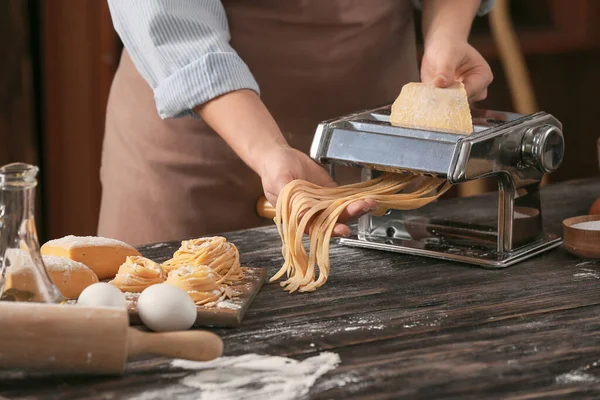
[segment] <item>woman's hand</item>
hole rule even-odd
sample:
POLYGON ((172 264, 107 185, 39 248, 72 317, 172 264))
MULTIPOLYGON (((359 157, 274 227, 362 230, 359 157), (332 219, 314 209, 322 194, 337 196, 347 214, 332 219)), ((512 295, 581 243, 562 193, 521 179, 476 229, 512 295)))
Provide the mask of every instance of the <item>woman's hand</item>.
POLYGON ((481 54, 466 41, 454 41, 444 38, 432 39, 426 47, 421 66, 421 81, 426 82, 432 82, 439 87, 447 87, 455 81, 462 81, 470 101, 481 101, 487 97, 487 89, 494 78, 490 67, 481 54))
MULTIPOLYGON (((278 196, 286 184, 296 179, 305 180, 323 187, 335 187, 336 184, 326 170, 317 164, 305 154, 288 146, 277 146, 272 150, 265 154, 263 166, 260 173, 265 195, 272 205, 276 205, 278 196)), ((350 204, 344 212, 340 215, 339 222, 334 228, 334 235, 339 236, 346 236, 350 235, 350 228, 342 223, 368 213, 376 209, 376 203, 372 200, 361 200, 350 204)))
POLYGON ((481 3, 481 0, 423 0, 423 10, 422 15, 423 21, 424 53, 421 68, 421 81, 426 82, 432 82, 439 87, 447 87, 457 80, 463 82, 470 101, 479 101, 485 99, 487 95, 487 88, 494 79, 490 67, 483 57, 467 42, 472 22, 481 3))
MULTIPOLYGON (((223 95, 195 108, 196 112, 221 136, 243 161, 261 177, 265 194, 272 205, 276 205, 278 195, 285 185, 295 179, 302 179, 321 186, 332 187, 335 183, 326 171, 303 153, 289 146, 276 123, 256 93, 248 90, 240 90, 223 95)), ((342 223, 358 217, 375 209, 375 201, 357 201, 347 207, 338 220, 342 223)), ((345 225, 338 223, 334 229, 335 236, 348 236, 351 230, 345 225)))

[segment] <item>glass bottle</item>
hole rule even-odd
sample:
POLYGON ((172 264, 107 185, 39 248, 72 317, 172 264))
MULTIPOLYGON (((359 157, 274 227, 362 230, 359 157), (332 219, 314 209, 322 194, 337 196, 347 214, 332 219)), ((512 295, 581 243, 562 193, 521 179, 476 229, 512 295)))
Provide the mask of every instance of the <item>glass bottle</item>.
POLYGON ((14 163, 0 167, 0 299, 12 301, 28 301, 50 303, 58 303, 65 300, 51 279, 43 262, 38 241, 34 216, 36 178, 38 171, 38 167, 23 163, 14 163))

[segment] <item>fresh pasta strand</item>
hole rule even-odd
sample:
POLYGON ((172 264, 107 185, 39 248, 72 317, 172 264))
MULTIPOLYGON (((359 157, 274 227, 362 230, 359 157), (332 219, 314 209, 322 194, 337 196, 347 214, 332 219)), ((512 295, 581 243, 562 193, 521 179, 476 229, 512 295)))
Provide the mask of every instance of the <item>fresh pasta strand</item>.
POLYGON ((235 245, 227 241, 224 237, 216 236, 183 241, 180 248, 176 251, 171 259, 163 263, 163 268, 166 272, 170 272, 182 266, 197 266, 204 265, 209 267, 217 277, 216 284, 230 284, 236 281, 243 279, 244 273, 240 265, 239 252, 235 245))
MULTIPOLYGON (((311 231, 318 228, 321 232, 325 232, 322 228, 329 223, 332 230, 338 217, 348 204, 360 198, 369 183, 352 185, 355 193, 350 195, 345 187, 336 188, 327 194, 334 194, 327 197, 333 200, 325 200, 307 212, 307 217, 300 220, 298 227, 288 223, 288 237, 296 237, 292 246, 286 246, 289 250, 287 257, 292 265, 292 278, 282 283, 282 286, 287 286, 286 290, 294 291, 303 286, 303 291, 307 290, 305 286, 312 280, 314 275, 316 258, 323 259, 323 255, 318 250, 322 247, 321 236, 311 231), (326 208, 311 225, 310 242, 310 252, 307 260, 305 249, 302 243, 302 234, 311 217, 322 208, 326 208), (344 198, 336 198, 337 193, 346 193, 344 198), (336 207, 340 208, 338 212, 335 211, 336 207), (325 221, 328 216, 329 220, 325 221)), ((377 178, 371 181, 371 185, 376 185, 369 193, 374 195, 388 191, 393 188, 396 192, 413 181, 414 177, 407 175, 394 182, 386 181, 382 178, 377 178)), ((292 210, 290 215, 299 215, 302 205, 300 200, 292 210)), ((325 267, 328 270, 328 261, 318 265, 322 273, 325 267)), ((323 276, 326 280, 326 272, 323 276)), ((327 250, 329 245, 327 240, 327 250)))
POLYGON ((296 180, 287 184, 281 192, 277 200, 275 223, 282 241, 282 253, 285 263, 269 281, 273 282, 286 275, 287 279, 279 284, 290 293, 297 291, 302 292, 314 291, 326 282, 330 269, 329 248, 333 230, 339 217, 348 205, 358 200, 372 199, 379 205, 374 215, 381 215, 389 209, 410 210, 422 207, 436 199, 448 190, 451 186, 448 182, 442 179, 409 174, 395 174, 386 172, 379 177, 364 182, 332 188, 326 188, 301 180, 296 180), (304 232, 310 223, 308 253, 302 241, 304 232), (412 192, 398 193, 412 183, 420 184, 412 192))

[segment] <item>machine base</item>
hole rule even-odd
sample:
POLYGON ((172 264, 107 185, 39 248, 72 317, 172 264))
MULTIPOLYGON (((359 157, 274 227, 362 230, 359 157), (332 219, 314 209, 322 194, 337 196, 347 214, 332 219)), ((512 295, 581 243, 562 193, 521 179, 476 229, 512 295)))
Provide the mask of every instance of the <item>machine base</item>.
POLYGON ((540 240, 516 249, 509 253, 500 253, 496 251, 476 246, 443 245, 438 243, 430 243, 426 241, 407 240, 394 238, 374 236, 367 236, 359 238, 355 236, 339 239, 339 243, 346 246, 364 248, 394 252, 458 262, 470 264, 488 268, 505 268, 559 246, 562 244, 562 237, 546 233, 540 240))

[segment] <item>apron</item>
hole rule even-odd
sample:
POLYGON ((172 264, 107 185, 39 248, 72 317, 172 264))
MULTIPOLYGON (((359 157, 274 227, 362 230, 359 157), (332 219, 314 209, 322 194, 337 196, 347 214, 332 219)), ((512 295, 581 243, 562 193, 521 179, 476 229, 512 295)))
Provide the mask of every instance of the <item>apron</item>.
MULTIPOLYGON (((412 5, 410 0, 223 0, 230 28, 232 46, 247 64, 258 82, 262 100, 276 120, 288 142, 307 154, 318 122, 361 110, 393 103, 405 83, 418 80, 418 75, 412 5)), ((200 119, 184 118, 162 120, 158 115, 151 88, 137 71, 127 53, 123 51, 119 67, 114 78, 108 102, 101 168, 102 196, 98 235, 122 240, 133 245, 169 241, 249 228, 272 223, 256 216, 256 201, 263 193, 260 178, 246 166, 218 135, 200 119)), ((346 175, 339 184, 352 180, 354 176, 346 175)))

